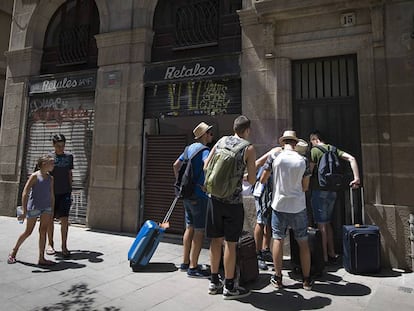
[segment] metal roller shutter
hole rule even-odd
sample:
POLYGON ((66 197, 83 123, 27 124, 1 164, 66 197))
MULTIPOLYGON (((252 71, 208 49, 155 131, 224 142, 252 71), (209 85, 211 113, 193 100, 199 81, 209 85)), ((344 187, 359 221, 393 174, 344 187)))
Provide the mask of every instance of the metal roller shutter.
MULTIPOLYGON (((144 220, 150 219, 158 222, 162 221, 174 198, 174 191, 173 187, 175 179, 172 165, 177 158, 182 152, 187 143, 186 136, 179 135, 169 136, 156 136, 148 135, 147 140, 144 185, 145 183, 144 200, 144 220)), ((182 234, 185 228, 184 215, 182 200, 179 200, 175 209, 170 219, 170 227, 167 232, 173 233, 182 234)))
POLYGON ((33 171, 38 158, 42 155, 53 151, 52 138, 54 134, 59 133, 64 134, 67 140, 65 150, 74 155, 72 205, 69 217, 71 223, 86 224, 87 198, 88 194, 89 172, 89 164, 91 156, 92 136, 94 124, 94 94, 84 94, 82 95, 52 96, 39 96, 30 98, 30 104, 24 157, 23 162, 21 184, 21 192, 28 177, 33 171))

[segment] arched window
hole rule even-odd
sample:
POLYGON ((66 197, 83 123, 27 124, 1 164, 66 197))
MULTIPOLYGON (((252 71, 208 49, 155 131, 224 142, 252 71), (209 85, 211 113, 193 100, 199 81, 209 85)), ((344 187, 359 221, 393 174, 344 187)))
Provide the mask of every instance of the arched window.
POLYGON ((52 73, 83 70, 97 67, 97 56, 98 52, 94 35, 99 32, 99 14, 94 0, 68 0, 56 11, 49 24, 45 35, 43 56, 42 60, 41 73, 52 73))

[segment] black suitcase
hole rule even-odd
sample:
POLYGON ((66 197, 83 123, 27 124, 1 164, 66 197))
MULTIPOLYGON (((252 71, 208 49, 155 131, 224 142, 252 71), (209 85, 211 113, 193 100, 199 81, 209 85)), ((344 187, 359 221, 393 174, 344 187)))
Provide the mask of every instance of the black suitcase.
MULTIPOLYGON (((343 225, 343 264, 346 271, 355 274, 367 274, 380 272, 381 266, 381 247, 379 226, 374 225, 355 224, 351 225, 343 225)), ((354 194, 353 196, 354 189, 350 188, 350 195, 352 223, 355 223, 354 194)), ((360 188, 361 201, 362 205, 362 222, 365 223, 364 212, 363 189, 360 188)))
MULTIPOLYGON (((311 254, 311 269, 310 274, 314 277, 322 276, 325 266, 323 255, 322 240, 322 236, 320 230, 316 228, 310 227, 308 229, 308 238, 309 246, 311 254)), ((294 237, 294 233, 291 228, 289 232, 290 243, 291 259, 291 263, 292 269, 296 272, 301 273, 300 253, 299 249, 299 245, 294 237)))
POLYGON ((239 284, 242 285, 256 280, 259 275, 259 271, 256 250, 256 246, 254 238, 249 232, 243 232, 237 244, 236 274, 237 279, 239 284))

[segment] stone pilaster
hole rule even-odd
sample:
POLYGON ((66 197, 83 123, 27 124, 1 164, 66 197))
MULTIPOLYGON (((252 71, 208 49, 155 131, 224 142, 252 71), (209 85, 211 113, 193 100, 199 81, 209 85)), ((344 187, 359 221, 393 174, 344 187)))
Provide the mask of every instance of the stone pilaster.
POLYGON ((89 194, 88 223, 89 227, 110 230, 135 232, 139 224, 139 214, 140 188, 144 95, 143 83, 144 63, 149 57, 152 41, 152 31, 146 28, 101 34, 96 36, 99 51, 98 62, 99 66, 95 99, 95 128, 92 152, 91 169, 91 176, 95 176, 90 183, 89 194))
POLYGON ((27 84, 29 77, 37 71, 39 67, 42 53, 38 50, 30 48, 11 51, 5 53, 7 60, 7 72, 4 96, 4 102, 1 131, 0 134, 0 215, 12 215, 16 212, 14 209, 17 203, 18 189, 21 171, 21 166, 24 149, 24 138, 26 125, 27 109, 27 84))

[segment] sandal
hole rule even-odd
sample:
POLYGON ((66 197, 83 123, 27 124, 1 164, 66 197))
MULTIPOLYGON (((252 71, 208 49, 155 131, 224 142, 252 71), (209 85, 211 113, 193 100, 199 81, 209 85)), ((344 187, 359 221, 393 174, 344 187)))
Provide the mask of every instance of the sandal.
POLYGON ((7 263, 10 264, 15 264, 17 262, 16 257, 10 254, 8 256, 7 263))
POLYGON ((55 255, 56 253, 56 252, 53 247, 48 247, 47 251, 46 249, 46 254, 49 255, 55 255))

